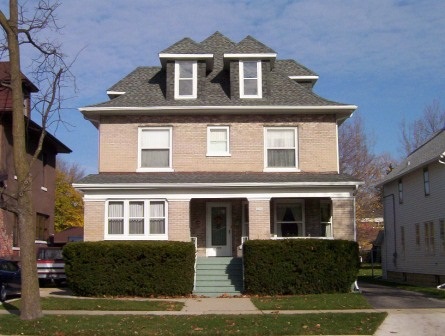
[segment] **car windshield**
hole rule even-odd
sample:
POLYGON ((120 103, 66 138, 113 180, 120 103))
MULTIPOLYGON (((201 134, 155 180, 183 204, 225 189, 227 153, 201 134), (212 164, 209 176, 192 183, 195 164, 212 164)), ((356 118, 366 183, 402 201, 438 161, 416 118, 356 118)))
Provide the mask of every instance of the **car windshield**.
POLYGON ((63 259, 62 250, 63 249, 41 249, 39 255, 39 259, 63 259))
POLYGON ((13 262, 9 261, 6 261, 0 264, 0 270, 14 272, 18 271, 19 268, 17 264, 13 262))

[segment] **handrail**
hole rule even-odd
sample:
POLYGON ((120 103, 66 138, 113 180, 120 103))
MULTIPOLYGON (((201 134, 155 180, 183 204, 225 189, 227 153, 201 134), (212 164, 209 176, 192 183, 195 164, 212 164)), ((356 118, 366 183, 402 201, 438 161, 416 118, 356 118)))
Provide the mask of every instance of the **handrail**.
POLYGON ((195 249, 195 254, 194 271, 194 279, 193 290, 197 289, 196 288, 196 278, 197 260, 197 256, 198 242, 197 237, 190 237, 192 242, 194 243, 195 249))

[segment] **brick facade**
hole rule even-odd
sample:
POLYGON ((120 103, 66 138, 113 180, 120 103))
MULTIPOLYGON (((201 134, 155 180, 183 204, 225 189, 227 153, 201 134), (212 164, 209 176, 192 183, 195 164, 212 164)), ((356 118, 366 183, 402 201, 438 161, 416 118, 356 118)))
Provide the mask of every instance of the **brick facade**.
POLYGON ((355 240, 355 221, 354 207, 355 207, 353 198, 332 198, 332 208, 333 234, 336 239, 355 240))
POLYGON ((84 241, 99 241, 104 240, 105 210, 105 202, 95 201, 84 201, 84 221, 89 224, 84 226, 84 241))
POLYGON ((265 115, 249 116, 239 115, 197 116, 181 116, 180 123, 177 116, 118 116, 105 118, 101 121, 99 171, 104 172, 133 172, 137 171, 138 155, 138 127, 172 126, 173 169, 178 172, 197 171, 245 171, 262 172, 264 168, 264 127, 273 126, 292 126, 298 128, 298 154, 300 170, 306 172, 334 172, 338 170, 337 162, 336 125, 334 117, 326 115, 265 115), (230 126, 230 157, 206 157, 207 147, 207 127, 217 125, 230 126), (119 153, 120 160, 116 160, 116 153, 119 153))
POLYGON ((169 201, 168 206, 168 234, 169 240, 178 241, 190 241, 190 221, 189 223, 190 214, 189 216, 190 202, 188 201, 169 201))

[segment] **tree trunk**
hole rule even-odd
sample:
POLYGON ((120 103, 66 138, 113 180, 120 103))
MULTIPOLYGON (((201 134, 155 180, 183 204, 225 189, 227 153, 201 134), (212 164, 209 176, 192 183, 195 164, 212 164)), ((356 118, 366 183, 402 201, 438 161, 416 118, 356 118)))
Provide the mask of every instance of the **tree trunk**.
POLYGON ((28 320, 36 319, 42 316, 42 314, 36 264, 35 235, 36 228, 35 223, 36 218, 35 216, 32 195, 32 177, 30 173, 31 168, 26 149, 25 123, 23 101, 22 81, 20 67, 20 55, 18 39, 18 9, 17 0, 10 0, 10 18, 9 25, 11 29, 7 31, 8 42, 11 71, 11 77, 13 117, 13 144, 15 173, 17 177, 17 207, 19 231, 20 243, 20 253, 22 277, 22 302, 20 315, 21 319, 28 320))

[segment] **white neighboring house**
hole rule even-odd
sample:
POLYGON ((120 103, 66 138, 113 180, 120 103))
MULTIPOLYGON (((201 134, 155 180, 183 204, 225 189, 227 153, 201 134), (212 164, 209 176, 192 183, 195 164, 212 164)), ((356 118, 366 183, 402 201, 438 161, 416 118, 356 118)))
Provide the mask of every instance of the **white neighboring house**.
POLYGON ((389 280, 432 286, 445 283, 445 164, 444 160, 445 142, 445 128, 435 134, 432 138, 414 151, 381 182, 383 189, 385 236, 382 257, 383 277, 389 280))

